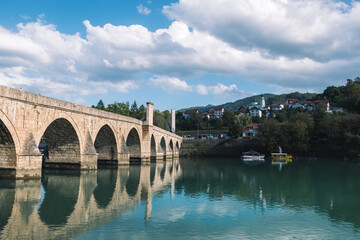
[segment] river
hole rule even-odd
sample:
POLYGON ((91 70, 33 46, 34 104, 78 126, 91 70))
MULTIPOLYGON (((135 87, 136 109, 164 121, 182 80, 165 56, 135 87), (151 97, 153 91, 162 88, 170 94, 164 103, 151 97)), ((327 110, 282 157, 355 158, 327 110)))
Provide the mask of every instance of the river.
POLYGON ((272 165, 268 162, 257 165, 245 165, 237 159, 200 159, 177 159, 145 165, 136 165, 113 167, 101 167, 96 171, 74 171, 44 170, 41 180, 14 181, 0 180, 0 239, 171 239, 360 239, 360 165, 353 162, 331 161, 295 161, 286 165, 272 165))

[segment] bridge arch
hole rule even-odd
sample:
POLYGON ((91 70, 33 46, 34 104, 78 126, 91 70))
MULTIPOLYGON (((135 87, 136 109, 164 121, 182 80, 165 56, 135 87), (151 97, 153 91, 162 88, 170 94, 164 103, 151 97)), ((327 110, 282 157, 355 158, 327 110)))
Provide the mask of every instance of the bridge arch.
POLYGON ((106 124, 99 129, 95 138, 94 145, 95 149, 98 154, 98 163, 113 162, 117 161, 118 159, 118 146, 116 137, 115 133, 113 129, 110 125, 106 124))
POLYGON ((179 148, 180 150, 179 146, 179 142, 177 140, 176 145, 176 152, 179 152, 179 148))
MULTIPOLYGON (((75 121, 68 113, 62 112, 57 112, 53 117, 45 119, 41 119, 46 121, 42 123, 39 129, 40 130, 33 134, 37 142, 37 144, 39 144, 44 133, 52 123, 58 119, 64 119, 68 121, 74 129, 79 139, 80 140, 84 139, 81 133, 80 129, 78 125, 75 121)), ((80 149, 83 150, 83 145, 84 145, 83 141, 80 141, 80 149)))
POLYGON ((10 168, 16 167, 16 160, 17 160, 15 143, 14 141, 11 133, 2 120, 0 120, 0 165, 1 167, 10 168))
POLYGON ((141 159, 141 145, 140 136, 138 131, 134 126, 129 132, 126 139, 126 145, 128 149, 130 155, 130 159, 141 159))
POLYGON ((160 146, 163 153, 164 158, 163 156, 164 160, 166 156, 166 144, 165 139, 166 138, 162 137, 160 142, 160 146))
MULTIPOLYGON (((45 166, 49 166, 49 164, 54 163, 65 163, 80 164, 81 160, 81 146, 82 140, 80 136, 80 132, 75 124, 68 120, 72 118, 65 118, 61 117, 54 120, 48 125, 46 127, 41 136, 43 136, 48 146, 49 153, 47 158, 45 160, 45 166)), ((42 139, 40 137, 39 141, 42 139)))
POLYGON ((174 152, 174 146, 173 141, 174 140, 170 139, 169 145, 171 153, 173 154, 174 152))
POLYGON ((157 150, 155 136, 154 138, 154 134, 152 134, 151 137, 151 146, 150 144, 151 150, 151 159, 156 159, 157 150))
POLYGON ((17 158, 16 153, 20 153, 20 143, 19 138, 15 129, 13 125, 6 115, 0 110, 0 150, 1 148, 0 155, 0 167, 15 167, 16 165, 17 158))

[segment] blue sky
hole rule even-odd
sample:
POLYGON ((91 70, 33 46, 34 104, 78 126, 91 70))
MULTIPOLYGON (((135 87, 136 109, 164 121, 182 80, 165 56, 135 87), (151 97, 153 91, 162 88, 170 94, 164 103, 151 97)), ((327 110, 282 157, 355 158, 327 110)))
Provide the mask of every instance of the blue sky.
POLYGON ((219 104, 264 92, 283 93, 295 91, 306 92, 322 92, 326 86, 344 84, 346 79, 359 76, 360 61, 360 4, 356 1, 308 0, 213 0, 185 0, 177 1, 163 0, 141 1, 110 0, 96 1, 44 0, 25 1, 2 1, 0 12, 0 84, 49 96, 90 106, 102 99, 107 104, 116 101, 136 101, 140 104, 151 100, 159 110, 211 104, 219 104))

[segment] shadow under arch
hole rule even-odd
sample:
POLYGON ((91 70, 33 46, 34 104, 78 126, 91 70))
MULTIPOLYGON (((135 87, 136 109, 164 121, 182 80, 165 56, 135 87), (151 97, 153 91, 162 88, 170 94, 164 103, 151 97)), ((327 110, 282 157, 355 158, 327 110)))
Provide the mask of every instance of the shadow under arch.
POLYGON ((174 152, 174 145, 172 139, 171 139, 169 143, 170 150, 173 155, 174 152))
POLYGON ((78 200, 80 181, 80 173, 72 171, 65 171, 48 171, 44 172, 42 180, 42 184, 45 191, 44 199, 39 207, 38 211, 41 221, 45 224, 49 226, 59 225, 61 226, 66 225, 68 218, 72 213, 78 200))
POLYGON ((9 168, 14 168, 16 165, 16 153, 15 144, 13 140, 13 138, 10 132, 1 119, 0 122, 0 167, 9 168))
POLYGON ((135 196, 138 190, 140 181, 141 166, 139 165, 130 165, 129 168, 129 176, 126 183, 126 191, 129 196, 135 196))
POLYGON ((126 145, 128 149, 130 155, 130 159, 141 159, 141 144, 139 135, 137 130, 135 129, 137 128, 132 128, 129 133, 126 140, 126 145))
POLYGON ((7 225, 8 221, 11 216, 14 203, 15 199, 15 181, 4 181, 0 182, 0 214, 0 233, 3 229, 3 228, 7 225))
POLYGON ((108 206, 112 199, 115 191, 117 180, 117 168, 98 168, 97 173, 97 186, 95 190, 94 191, 94 197, 97 204, 99 208, 105 209, 108 206))
POLYGON ((113 131, 110 127, 110 126, 106 124, 98 131, 95 141, 94 146, 98 155, 98 164, 117 164, 118 158, 118 153, 117 144, 114 132, 113 131))
POLYGON ((179 142, 176 142, 176 151, 179 152, 180 150, 179 146, 179 142))
POLYGON ((165 139, 166 138, 162 137, 160 142, 160 146, 163 153, 163 159, 167 158, 166 157, 166 144, 165 139))
POLYGON ((46 129, 43 135, 48 148, 48 156, 49 157, 45 158, 44 166, 50 168, 54 167, 56 168, 61 167, 65 165, 71 168, 80 168, 81 154, 80 143, 79 138, 75 129, 71 123, 67 119, 63 118, 58 118, 51 123, 46 129))
POLYGON ((156 153, 157 155, 156 146, 156 142, 153 134, 152 133, 151 140, 151 160, 156 160, 156 153))

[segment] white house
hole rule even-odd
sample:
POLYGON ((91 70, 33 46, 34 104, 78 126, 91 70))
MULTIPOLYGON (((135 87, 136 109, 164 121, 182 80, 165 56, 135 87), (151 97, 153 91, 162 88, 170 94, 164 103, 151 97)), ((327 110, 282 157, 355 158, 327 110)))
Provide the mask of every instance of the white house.
POLYGON ((186 110, 184 113, 184 118, 186 119, 191 118, 193 114, 199 113, 200 112, 196 109, 191 109, 193 110, 186 110))
POLYGON ((257 117, 262 117, 262 112, 260 108, 254 107, 250 109, 249 112, 251 117, 255 117, 259 116, 257 117))
POLYGON ((210 107, 209 113, 212 117, 221 118, 222 118, 224 112, 224 108, 222 107, 212 107, 211 109, 210 107))
POLYGON ((275 105, 271 108, 276 111, 280 111, 280 110, 284 109, 284 105, 282 104, 279 104, 275 105))

